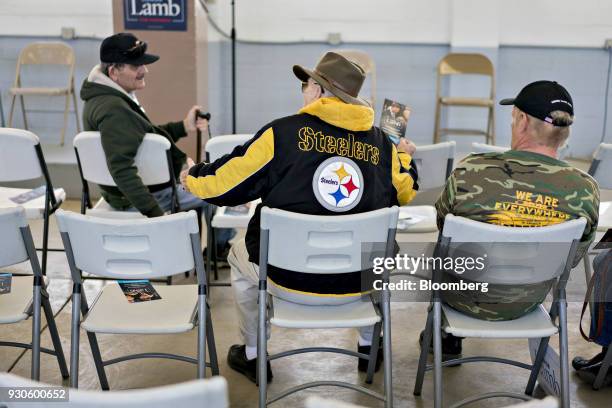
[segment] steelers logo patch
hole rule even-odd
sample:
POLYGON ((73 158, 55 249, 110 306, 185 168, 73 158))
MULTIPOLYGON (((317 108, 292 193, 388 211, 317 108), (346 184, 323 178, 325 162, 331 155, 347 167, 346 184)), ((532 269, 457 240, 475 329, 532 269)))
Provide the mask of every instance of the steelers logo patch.
POLYGON ((363 192, 364 185, 363 178, 361 171, 355 162, 350 159, 343 157, 332 157, 320 164, 315 172, 313 179, 313 191, 319 203, 327 209, 336 212, 344 212, 353 208, 360 202, 363 192))

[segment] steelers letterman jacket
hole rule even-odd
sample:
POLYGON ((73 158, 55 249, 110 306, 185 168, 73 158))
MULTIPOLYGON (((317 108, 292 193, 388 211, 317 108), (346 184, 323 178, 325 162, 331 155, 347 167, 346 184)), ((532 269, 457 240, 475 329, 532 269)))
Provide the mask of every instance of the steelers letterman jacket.
MULTIPOLYGON (((374 111, 368 107, 348 104, 334 97, 320 99, 306 106, 296 114, 276 120, 263 127, 251 140, 212 163, 200 163, 191 168, 186 183, 189 191, 210 203, 221 206, 232 206, 242 204, 258 198, 262 200, 249 224, 245 239, 250 262, 258 264, 260 231, 260 208, 264 206, 305 214, 326 215, 354 214, 407 203, 413 199, 418 188, 416 170, 410 168, 411 157, 407 153, 399 152, 379 128, 373 126, 374 111)), ((360 272, 352 274, 307 274, 275 268, 268 265, 268 276, 272 283, 290 291, 331 296, 346 296, 361 293, 360 272)))

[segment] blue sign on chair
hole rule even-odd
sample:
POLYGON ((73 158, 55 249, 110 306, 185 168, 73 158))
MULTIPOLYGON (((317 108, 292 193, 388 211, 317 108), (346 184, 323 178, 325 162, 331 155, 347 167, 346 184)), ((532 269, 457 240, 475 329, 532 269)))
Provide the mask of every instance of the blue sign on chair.
POLYGON ((186 0, 124 0, 124 23, 125 29, 151 30, 187 31, 187 4, 186 0))

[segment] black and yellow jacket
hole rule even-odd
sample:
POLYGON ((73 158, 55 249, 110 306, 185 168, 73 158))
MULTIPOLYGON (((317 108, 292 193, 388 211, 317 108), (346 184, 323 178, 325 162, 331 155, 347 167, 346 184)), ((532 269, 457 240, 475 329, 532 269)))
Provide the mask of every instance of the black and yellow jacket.
POLYGON ((102 144, 106 157, 107 164, 116 186, 100 186, 101 192, 106 201, 113 207, 122 210, 133 206, 143 214, 150 217, 163 215, 163 211, 151 193, 169 186, 170 185, 144 186, 133 161, 146 133, 153 133, 161 135, 170 141, 171 147, 170 151, 175 175, 177 179, 186 160, 186 156, 174 143, 187 134, 182 121, 158 126, 152 123, 138 103, 118 85, 100 71, 100 66, 95 66, 82 86, 80 95, 85 102, 83 110, 83 120, 85 131, 100 131, 102 144))
MULTIPOLYGON (((350 195, 361 186, 360 198, 354 206, 341 214, 359 213, 407 203, 416 195, 416 172, 409 168, 410 156, 399 152, 379 128, 373 126, 374 111, 369 107, 347 104, 335 97, 319 99, 300 110, 297 114, 276 120, 265 126, 247 143, 234 149, 231 153, 209 164, 201 163, 191 168, 186 184, 193 194, 211 203, 222 206, 242 204, 258 198, 263 200, 249 224, 246 236, 246 243, 250 262, 258 263, 260 222, 260 207, 266 206, 304 214, 335 215, 340 214, 323 205, 316 195, 313 180, 320 165, 327 159, 343 161, 357 166, 361 174, 361 183, 353 186, 347 172, 343 186, 349 186, 343 192, 350 195)), ((322 275, 287 273, 269 266, 269 278, 275 284, 288 289, 315 294, 347 294, 360 292, 360 279, 350 274, 322 275)))

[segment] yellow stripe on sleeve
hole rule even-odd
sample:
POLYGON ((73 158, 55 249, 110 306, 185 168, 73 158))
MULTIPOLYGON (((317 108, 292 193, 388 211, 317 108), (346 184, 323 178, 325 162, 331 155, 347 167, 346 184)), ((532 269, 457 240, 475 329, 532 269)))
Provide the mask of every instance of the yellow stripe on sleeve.
POLYGON ((243 156, 235 157, 231 159, 216 170, 215 174, 199 177, 188 176, 186 182, 190 192, 200 198, 204 199, 218 197, 228 192, 238 186, 269 163, 274 158, 274 138, 273 129, 269 128, 256 140, 250 145, 243 156))
POLYGON ((397 192, 397 200, 400 205, 404 205, 410 202, 416 196, 416 191, 413 189, 414 181, 408 173, 400 173, 401 167, 408 169, 410 168, 409 164, 411 160, 411 156, 405 153, 399 154, 395 146, 392 147, 392 183, 397 192))

